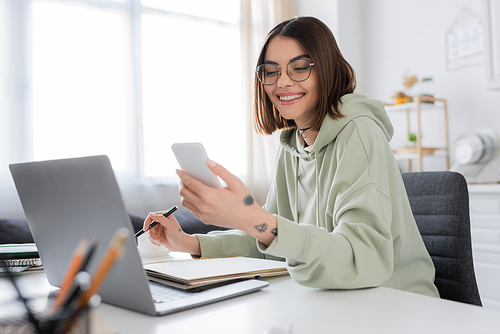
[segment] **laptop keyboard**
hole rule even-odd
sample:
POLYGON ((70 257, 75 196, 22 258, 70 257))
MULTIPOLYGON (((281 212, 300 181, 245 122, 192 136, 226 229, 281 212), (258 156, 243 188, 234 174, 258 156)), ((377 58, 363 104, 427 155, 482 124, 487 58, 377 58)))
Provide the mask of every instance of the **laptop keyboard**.
POLYGON ((162 284, 150 281, 149 284, 154 303, 164 303, 177 300, 195 295, 198 291, 189 292, 169 287, 162 284))

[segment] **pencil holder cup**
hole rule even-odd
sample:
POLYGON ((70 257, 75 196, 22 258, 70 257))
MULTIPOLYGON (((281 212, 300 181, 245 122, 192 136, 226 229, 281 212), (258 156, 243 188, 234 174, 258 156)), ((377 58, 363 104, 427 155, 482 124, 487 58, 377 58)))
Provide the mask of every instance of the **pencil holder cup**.
POLYGON ((18 299, 14 301, 0 305, 0 333, 5 334, 30 333, 39 334, 57 334, 61 333, 76 334, 86 334, 90 333, 90 310, 87 308, 77 312, 63 312, 55 316, 52 314, 51 300, 48 298, 27 299, 27 305, 31 310, 31 315, 27 312, 26 305, 18 299))

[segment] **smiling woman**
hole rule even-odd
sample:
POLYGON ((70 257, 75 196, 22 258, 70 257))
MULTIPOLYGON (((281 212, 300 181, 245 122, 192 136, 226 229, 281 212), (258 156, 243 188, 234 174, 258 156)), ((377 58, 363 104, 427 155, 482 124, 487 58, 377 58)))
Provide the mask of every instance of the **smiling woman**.
MULTIPOLYGON (((334 119, 341 118, 339 100, 342 95, 353 93, 356 87, 356 80, 354 71, 342 55, 333 34, 327 26, 314 20, 301 20, 302 27, 283 22, 272 30, 267 37, 267 42, 262 49, 258 58, 257 76, 255 82, 256 127, 259 132, 265 134, 270 134, 279 129, 286 129, 298 127, 301 132, 310 129, 318 131, 326 113, 334 119), (308 102, 300 105, 307 104, 308 113, 303 115, 298 125, 292 114, 288 116, 284 112, 292 112, 293 108, 285 108, 298 99, 308 102), (273 64, 280 68, 286 67, 286 75, 280 75, 268 80, 263 81, 264 77, 261 69, 264 64, 273 64), (300 89, 310 89, 315 96, 307 96, 306 92, 300 89), (299 89, 298 93, 288 88, 288 86, 299 89), (310 109, 317 108, 320 112, 315 112, 310 109), (286 50, 286 55, 280 51, 286 50), (296 62, 301 60, 298 67, 296 62), (297 99, 290 98, 297 95, 297 99)), ((303 108, 299 113, 306 113, 303 108)))
MULTIPOLYGON (((260 206, 243 183, 221 165, 208 161, 207 166, 228 185, 219 190, 205 185, 179 169, 181 203, 206 224, 212 224, 233 229, 227 231, 190 235, 186 234, 183 242, 175 244, 175 249, 206 257, 229 256, 233 255, 286 260, 289 273, 297 283, 311 287, 333 289, 351 289, 384 286, 437 297, 438 292, 434 284, 434 267, 414 220, 400 172, 389 143, 394 130, 382 103, 353 92, 356 86, 355 73, 340 52, 333 34, 324 23, 313 17, 297 17, 278 24, 267 36, 260 53, 256 69, 254 118, 257 130, 269 134, 281 128, 275 176, 264 206, 260 206)), ((179 224, 173 219, 162 219, 152 238, 166 247, 171 247, 170 240, 177 240, 179 224)), ((145 222, 145 228, 158 217, 151 215, 145 222)))
MULTIPOLYGON (((273 62, 271 63, 284 64, 279 67, 286 66, 286 74, 276 75, 273 83, 264 83, 264 89, 268 97, 278 111, 281 117, 293 123, 300 129, 311 128, 311 123, 315 118, 319 101, 319 80, 317 71, 315 67, 310 65, 315 63, 307 54, 303 47, 296 39, 292 38, 278 36, 269 41, 265 54, 265 63, 273 62)), ((309 136, 307 140, 313 139, 309 136)))

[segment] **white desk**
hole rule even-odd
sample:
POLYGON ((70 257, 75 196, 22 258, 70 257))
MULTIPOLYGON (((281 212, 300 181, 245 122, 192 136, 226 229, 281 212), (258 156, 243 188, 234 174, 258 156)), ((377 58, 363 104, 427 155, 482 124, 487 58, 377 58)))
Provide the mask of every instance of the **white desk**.
MULTIPOLYGON (((466 304, 448 301, 381 287, 369 289, 344 291, 322 290, 302 287, 287 276, 269 279, 270 286, 260 291, 220 302, 169 315, 154 317, 119 308, 108 304, 102 304, 95 310, 115 332, 120 334, 137 333, 145 334, 160 333, 172 334, 183 333, 225 333, 238 334, 250 333, 262 334, 266 331, 271 334, 350 333, 405 333, 500 333, 500 312, 466 304), (272 332, 273 327, 281 330, 272 332)), ((24 286, 39 291, 52 289, 43 274, 29 274, 20 279, 24 286)), ((9 283, 0 279, 0 289, 9 283)), ((8 298, 7 294, 2 292, 0 297, 8 298)))
POLYGON ((153 317, 122 309, 102 303, 96 310, 118 333, 218 333, 264 333, 274 327, 282 329, 273 333, 307 334, 312 333, 446 333, 500 333, 500 312, 484 309, 480 307, 423 296, 382 287, 370 289, 342 291, 321 290, 303 287, 297 284, 290 277, 269 279, 271 285, 262 291, 166 316, 153 317))

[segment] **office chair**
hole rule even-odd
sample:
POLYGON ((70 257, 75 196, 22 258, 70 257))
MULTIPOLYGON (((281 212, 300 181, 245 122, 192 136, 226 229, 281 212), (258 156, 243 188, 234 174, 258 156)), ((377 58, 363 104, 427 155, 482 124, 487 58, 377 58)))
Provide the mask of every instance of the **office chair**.
POLYGON ((444 172, 425 172, 403 173, 402 176, 408 195, 414 217, 427 249, 433 261, 436 271, 435 284, 440 294, 441 298, 456 301, 482 306, 474 271, 471 243, 471 238, 469 212, 469 200, 467 184, 464 177, 460 174, 455 172, 446 171, 444 172))

